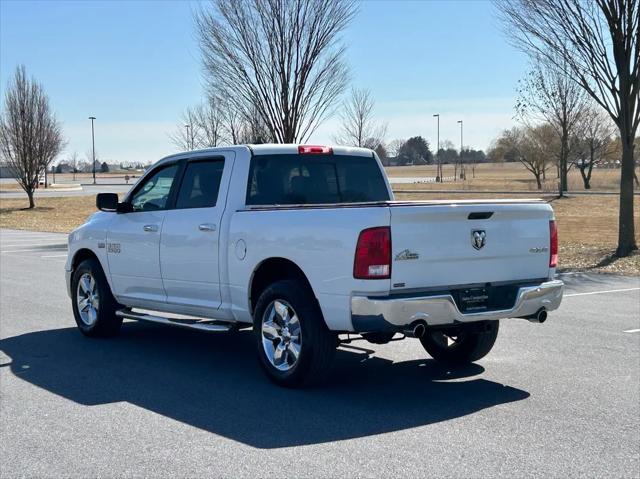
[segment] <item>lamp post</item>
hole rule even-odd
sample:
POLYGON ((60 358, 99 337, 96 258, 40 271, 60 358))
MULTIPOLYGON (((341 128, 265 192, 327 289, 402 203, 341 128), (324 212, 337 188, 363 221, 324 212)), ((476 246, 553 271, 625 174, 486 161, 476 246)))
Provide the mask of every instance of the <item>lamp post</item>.
POLYGON ((187 124, 185 124, 187 139, 187 148, 190 150, 194 149, 193 148, 193 137, 189 135, 189 130, 191 127, 191 125, 187 124))
POLYGON ((435 114, 432 116, 437 118, 437 148, 436 153, 437 169, 436 182, 442 182, 442 169, 440 161, 439 152, 440 148, 439 137, 439 119, 440 115, 439 114, 435 114))
POLYGON ((461 179, 466 180, 466 172, 464 171, 463 154, 463 120, 458 120, 460 121, 456 122, 460 124, 460 171, 461 179))
POLYGON ((96 183, 96 179, 95 158, 95 149, 94 128, 94 121, 97 117, 90 116, 89 119, 91 120, 92 136, 92 163, 93 181, 94 186, 96 183))

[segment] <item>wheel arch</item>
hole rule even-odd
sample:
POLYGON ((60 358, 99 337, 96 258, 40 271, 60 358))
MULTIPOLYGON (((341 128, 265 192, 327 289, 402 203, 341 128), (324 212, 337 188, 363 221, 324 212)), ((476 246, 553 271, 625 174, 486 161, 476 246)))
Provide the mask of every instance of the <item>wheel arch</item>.
POLYGON ((79 248, 73 255, 71 263, 71 275, 75 271, 79 264, 88 259, 95 259, 101 267, 105 277, 108 285, 113 295, 113 288, 111 284, 111 279, 107 269, 100 258, 101 257, 92 250, 88 248, 79 248))
MULTIPOLYGON (((87 248, 82 248, 77 250, 74 254, 72 259, 71 266, 72 271, 74 271, 80 263, 88 259, 95 259, 102 265, 97 255, 91 250, 87 248)), ((103 269, 104 272, 104 266, 103 269)))
POLYGON ((269 285, 281 280, 298 280, 312 293, 317 302, 317 298, 313 289, 304 271, 294 262, 286 258, 280 257, 272 257, 263 260, 255 267, 251 276, 248 289, 248 302, 252 316, 257 302, 260 295, 269 285))

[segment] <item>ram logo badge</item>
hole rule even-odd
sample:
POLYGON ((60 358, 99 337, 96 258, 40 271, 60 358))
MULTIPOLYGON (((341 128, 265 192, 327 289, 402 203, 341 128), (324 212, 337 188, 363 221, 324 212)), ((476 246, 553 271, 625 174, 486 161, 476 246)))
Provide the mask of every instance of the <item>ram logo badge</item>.
POLYGON ((486 230, 471 230, 471 241, 472 245, 476 250, 480 250, 485 246, 486 242, 486 230))
POLYGON ((409 249, 405 249, 396 255, 395 258, 396 261, 407 260, 412 260, 419 259, 419 254, 415 252, 410 251, 409 249))

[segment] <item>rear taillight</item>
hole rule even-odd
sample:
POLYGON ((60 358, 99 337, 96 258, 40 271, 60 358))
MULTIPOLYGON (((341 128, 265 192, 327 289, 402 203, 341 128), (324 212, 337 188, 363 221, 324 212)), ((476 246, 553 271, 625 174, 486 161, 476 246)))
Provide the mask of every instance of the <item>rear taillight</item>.
POLYGON ((556 222, 552 219, 549 223, 550 237, 550 254, 549 267, 553 268, 557 266, 558 256, 558 235, 556 222))
POLYGON ((333 152, 332 148, 327 146, 304 145, 300 145, 298 148, 298 154, 332 154, 333 152))
POLYGON ((391 233, 389 227, 376 227, 363 230, 360 234, 358 240, 355 253, 354 268, 354 278, 359 279, 386 279, 390 278, 391 272, 391 233))

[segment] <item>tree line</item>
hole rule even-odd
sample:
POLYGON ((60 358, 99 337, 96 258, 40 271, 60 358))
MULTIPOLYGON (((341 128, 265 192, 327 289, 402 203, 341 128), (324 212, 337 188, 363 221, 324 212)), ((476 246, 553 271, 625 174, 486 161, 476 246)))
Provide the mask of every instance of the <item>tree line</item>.
MULTIPOLYGON (((569 166, 572 109, 582 101, 580 97, 587 97, 607 115, 616 127, 621 147, 620 194, 617 256, 626 256, 636 249, 633 199, 635 171, 634 151, 637 131, 640 124, 640 0, 494 0, 496 8, 500 12, 506 35, 515 46, 526 53, 543 74, 532 81, 561 82, 560 88, 567 93, 559 124, 556 118, 547 118, 552 128, 560 126, 559 137, 560 197, 566 189, 566 176, 569 166)), ((546 110, 550 111, 545 103, 557 103, 559 99, 546 96, 543 92, 559 90, 543 86, 534 88, 537 92, 536 98, 546 110)), ((575 123, 581 115, 575 115, 575 123)), ((534 104, 533 111, 539 108, 534 104)))
POLYGON ((550 173, 558 180, 559 196, 567 191, 567 173, 573 168, 579 170, 585 189, 590 189, 593 170, 597 165, 611 164, 620 158, 622 145, 614 122, 586 93, 579 84, 569 78, 561 69, 537 58, 532 69, 518 87, 518 97, 515 107, 516 115, 519 125, 504 131, 493 141, 488 151, 488 157, 493 161, 519 161, 534 177, 539 190, 550 173))

